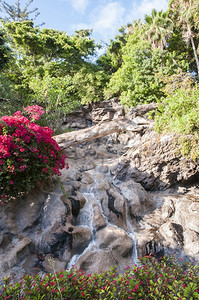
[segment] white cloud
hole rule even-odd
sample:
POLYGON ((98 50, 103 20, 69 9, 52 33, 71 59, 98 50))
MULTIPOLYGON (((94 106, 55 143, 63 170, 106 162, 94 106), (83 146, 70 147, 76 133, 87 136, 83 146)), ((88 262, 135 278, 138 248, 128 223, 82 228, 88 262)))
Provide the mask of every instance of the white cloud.
POLYGON ((95 18, 94 23, 93 21, 93 26, 96 31, 102 34, 104 34, 106 30, 111 31, 115 31, 115 27, 118 26, 122 25, 122 21, 125 10, 125 8, 118 2, 112 2, 110 3, 109 3, 100 10, 99 14, 95 18))
POLYGON ((150 14, 153 8, 154 10, 154 7, 157 11, 161 10, 165 10, 164 11, 168 8, 168 0, 144 0, 141 4, 140 8, 139 6, 140 13, 143 9, 143 13, 146 14, 150 14))
MULTIPOLYGON (((79 24, 73 24, 73 30, 86 29, 93 29, 93 34, 97 40, 101 39, 106 42, 110 39, 115 37, 116 34, 118 34, 118 29, 123 25, 125 25, 139 19, 144 19, 145 14, 150 14, 153 8, 157 10, 166 10, 168 7, 168 0, 130 0, 132 1, 119 0, 115 1, 111 0, 98 0, 98 4, 87 16, 87 22, 77 23, 79 24), (121 3, 125 3, 128 2, 128 6, 127 4, 124 8, 124 4, 121 3)), ((74 7, 76 3, 81 1, 86 3, 86 0, 70 0, 74 7)))
POLYGON ((85 24, 80 23, 75 25, 76 30, 77 29, 84 28, 89 28, 93 29, 93 32, 102 38, 106 40, 114 37, 118 30, 123 24, 123 19, 125 11, 125 9, 121 4, 119 1, 116 1, 107 3, 107 2, 103 5, 99 5, 92 11, 88 17, 88 24, 83 23, 85 24))
POLYGON ((126 16, 127 21, 125 24, 134 20, 143 19, 146 14, 151 14, 152 9, 156 9, 157 11, 161 10, 166 11, 166 10, 168 7, 168 0, 147 0, 137 1, 133 0, 131 6, 130 11, 126 16))
POLYGON ((80 13, 84 14, 83 13, 86 11, 86 7, 87 8, 89 4, 89 0, 69 0, 71 5, 72 5, 74 9, 80 13))

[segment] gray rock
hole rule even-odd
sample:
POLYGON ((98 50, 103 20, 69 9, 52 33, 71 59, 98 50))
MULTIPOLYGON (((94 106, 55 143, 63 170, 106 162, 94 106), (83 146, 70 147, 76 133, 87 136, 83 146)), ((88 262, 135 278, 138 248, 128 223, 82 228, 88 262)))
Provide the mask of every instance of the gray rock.
MULTIPOLYGON (((146 105, 133 109, 124 117, 125 112, 115 100, 111 104, 106 102, 95 104, 96 112, 91 111, 91 106, 83 108, 71 116, 67 116, 66 125, 82 128, 88 126, 82 131, 75 131, 70 133, 69 143, 78 140, 78 145, 68 148, 68 156, 69 170, 64 169, 60 178, 63 184, 62 189, 58 184, 42 186, 42 190, 37 190, 26 196, 24 200, 6 204, 0 207, 0 265, 1 277, 13 273, 16 281, 26 272, 33 274, 35 268, 41 273, 58 271, 69 266, 74 262, 75 266, 81 268, 88 273, 94 273, 116 266, 122 273, 128 265, 132 267, 136 260, 136 248, 139 256, 152 252, 159 257, 164 253, 172 253, 176 252, 179 258, 184 258, 188 260, 199 259, 199 190, 197 185, 198 173, 198 162, 181 156, 176 136, 170 134, 162 136, 152 131, 153 122, 143 117, 151 108, 155 109, 157 105, 146 105), (101 122, 93 128, 88 127, 97 120, 101 122), (61 195, 64 187, 65 196, 61 195), (75 123, 81 119, 81 124, 75 123), (101 137, 109 133, 107 137, 101 137), (135 246, 135 237, 137 242, 135 246)), ((65 144, 65 134, 61 137, 61 143, 65 144)))

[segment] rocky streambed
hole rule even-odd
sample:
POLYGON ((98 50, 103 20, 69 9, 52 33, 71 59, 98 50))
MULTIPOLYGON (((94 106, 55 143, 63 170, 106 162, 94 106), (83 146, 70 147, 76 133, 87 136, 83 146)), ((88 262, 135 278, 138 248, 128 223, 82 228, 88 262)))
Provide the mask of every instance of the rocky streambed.
POLYGON ((130 127, 102 137, 95 137, 91 140, 86 142, 82 139, 82 143, 69 147, 65 150, 68 156, 69 169, 63 171, 60 179, 62 183, 53 182, 43 185, 41 191, 35 190, 24 199, 1 207, 0 216, 1 233, 0 238, 0 263, 1 277, 11 274, 16 281, 26 273, 38 272, 43 273, 64 270, 73 266, 80 268, 89 273, 99 272, 114 266, 121 272, 136 263, 138 256, 153 253, 158 256, 175 252, 178 258, 199 260, 199 199, 198 176, 198 164, 189 159, 182 158, 172 135, 160 136, 153 132, 150 121, 130 115, 130 122, 132 126, 141 126, 135 131, 130 127))

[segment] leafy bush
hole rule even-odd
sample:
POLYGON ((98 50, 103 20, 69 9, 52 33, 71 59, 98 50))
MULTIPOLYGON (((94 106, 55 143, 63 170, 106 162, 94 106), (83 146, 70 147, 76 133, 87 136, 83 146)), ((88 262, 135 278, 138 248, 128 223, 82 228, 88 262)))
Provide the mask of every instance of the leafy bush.
MULTIPOLYGON (((162 51, 159 49, 153 50, 150 42, 140 39, 139 31, 134 34, 129 36, 125 45, 122 50, 122 65, 112 76, 104 92, 106 97, 109 98, 113 96, 119 96, 122 104, 128 107, 134 106, 145 103, 158 102, 165 97, 165 93, 163 89, 165 85, 164 78, 173 74, 177 71, 178 67, 174 62, 177 59, 175 53, 170 53, 166 50, 162 51)), ((177 63, 183 68, 185 62, 181 61, 177 63)))
POLYGON ((5 115, 11 115, 15 113, 16 111, 20 110, 23 106, 24 102, 17 99, 17 100, 6 99, 2 99, 1 101, 0 99, 0 117, 3 117, 5 115))
POLYGON ((29 84, 34 93, 30 97, 30 99, 36 101, 45 107, 47 111, 60 111, 65 113, 69 113, 73 111, 78 108, 81 104, 85 104, 93 102, 97 102, 103 100, 103 88, 108 79, 108 77, 105 72, 98 67, 90 63, 85 62, 85 66, 82 66, 79 70, 75 72, 74 76, 67 75, 62 77, 54 77, 48 74, 43 77, 43 79, 38 76, 32 78, 29 84))
POLYGON ((172 256, 169 258, 163 257, 160 261, 151 256, 140 258, 140 265, 135 265, 133 269, 127 267, 125 274, 119 274, 114 267, 105 272, 101 272, 97 274, 86 274, 82 271, 73 269, 53 274, 49 274, 41 278, 38 274, 34 276, 26 275, 19 282, 12 284, 9 277, 4 279, 4 285, 0 293, 1 299, 7 299, 14 300, 18 299, 29 300, 43 299, 47 300, 54 299, 70 300, 91 299, 121 300, 134 299, 138 300, 167 299, 174 300, 199 299, 199 278, 198 274, 199 268, 193 263, 183 263, 181 267, 172 256))
POLYGON ((13 116, 3 116, 0 120, 0 199, 3 201, 8 201, 22 196, 36 186, 39 182, 39 181, 55 174, 60 175, 59 169, 64 168, 66 155, 62 153, 60 147, 52 137, 53 131, 48 127, 42 127, 35 123, 45 111, 39 106, 35 105, 24 108, 24 112, 28 117, 24 116, 21 111, 17 111, 13 116))
POLYGON ((49 75, 44 75, 43 79, 39 77, 33 77, 30 82, 30 87, 34 92, 31 96, 31 100, 36 101, 45 107, 46 111, 51 112, 54 110, 59 111, 64 111, 65 113, 69 113, 79 107, 80 103, 74 96, 75 91, 72 80, 72 77, 69 75, 62 77, 53 77, 49 75))
POLYGON ((11 99, 15 98, 17 93, 16 94, 14 83, 11 82, 8 76, 7 76, 2 72, 0 72, 0 97, 2 98, 11 99))
POLYGON ((175 132, 181 135, 178 139, 180 146, 182 155, 186 155, 191 157, 195 160, 199 155, 199 146, 198 142, 199 138, 199 120, 198 116, 199 112, 199 89, 196 87, 192 88, 184 88, 178 89, 173 93, 168 96, 163 102, 159 104, 158 111, 155 112, 155 129, 159 132, 175 132))
POLYGON ((171 131, 183 134, 191 134, 195 132, 198 132, 199 128, 199 120, 198 116, 199 112, 199 91, 197 87, 192 89, 177 89, 174 93, 169 96, 160 104, 156 113, 155 119, 156 123, 155 128, 159 131, 171 131))
POLYGON ((90 63, 85 63, 85 65, 74 75, 73 80, 74 90, 76 90, 76 92, 75 96, 79 99, 80 99, 81 104, 84 105, 89 103, 102 101, 104 96, 103 93, 103 89, 105 85, 109 78, 109 76, 99 67, 90 63))

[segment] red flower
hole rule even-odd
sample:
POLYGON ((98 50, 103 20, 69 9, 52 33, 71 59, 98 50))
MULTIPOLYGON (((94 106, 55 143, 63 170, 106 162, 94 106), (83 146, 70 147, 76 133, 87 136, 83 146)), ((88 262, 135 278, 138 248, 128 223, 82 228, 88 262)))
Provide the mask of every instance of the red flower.
POLYGON ((0 179, 0 197, 2 200, 7 193, 9 197, 20 195, 27 190, 27 186, 24 181, 28 179, 29 185, 29 190, 35 186, 38 181, 48 176, 54 175, 61 175, 60 169, 67 168, 69 167, 65 163, 66 155, 61 153, 61 149, 52 136, 53 132, 49 127, 42 127, 34 123, 32 119, 38 119, 44 112, 41 106, 29 106, 23 110, 30 115, 31 120, 23 116, 20 111, 16 112, 13 116, 3 116, 0 120, 0 170, 3 174, 0 179), (15 182, 15 189, 9 187, 15 182), (6 180, 1 181, 1 178, 9 178, 6 180), (22 172, 26 170, 27 169, 24 176, 22 172), (5 195, 2 195, 3 191, 5 195))
POLYGON ((24 171, 27 167, 27 165, 21 165, 20 168, 20 170, 24 171))

